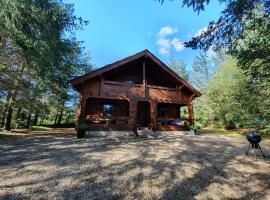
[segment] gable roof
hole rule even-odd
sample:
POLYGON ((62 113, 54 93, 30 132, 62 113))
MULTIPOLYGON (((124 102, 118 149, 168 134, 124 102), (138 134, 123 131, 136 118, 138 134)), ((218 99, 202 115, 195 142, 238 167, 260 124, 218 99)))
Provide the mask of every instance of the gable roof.
POLYGON ((154 55, 148 50, 146 49, 133 55, 105 66, 91 72, 75 78, 70 81, 71 83, 74 87, 78 84, 82 83, 85 81, 95 77, 102 74, 106 72, 114 69, 130 62, 140 58, 144 56, 148 57, 161 67, 163 69, 176 79, 176 80, 180 82, 193 92, 197 95, 195 96, 201 96, 201 93, 198 91, 183 79, 172 70, 154 55))

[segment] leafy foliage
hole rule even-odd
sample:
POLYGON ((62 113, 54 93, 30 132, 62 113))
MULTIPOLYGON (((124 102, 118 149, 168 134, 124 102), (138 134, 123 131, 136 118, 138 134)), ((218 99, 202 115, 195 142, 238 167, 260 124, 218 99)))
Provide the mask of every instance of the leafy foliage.
MULTIPOLYGON (((204 51, 211 49, 216 51, 221 49, 234 57, 234 61, 228 61, 223 64, 227 67, 222 67, 215 77, 213 81, 202 85, 202 88, 206 88, 204 92, 204 97, 197 101, 201 108, 197 107, 199 111, 199 118, 206 123, 212 123, 218 120, 224 126, 231 128, 242 126, 258 125, 261 129, 270 125, 270 91, 269 87, 270 79, 270 37, 270 4, 269 0, 219 0, 219 2, 224 4, 225 8, 217 21, 211 21, 204 32, 185 43, 185 46, 194 49, 201 49, 204 51), (207 106, 212 103, 213 105, 207 106)), ((212 2, 209 0, 182 0, 182 6, 192 7, 193 11, 199 13, 204 11, 206 5, 212 2)), ((166 0, 160 0, 162 4, 166 0)), ((198 80, 204 80, 201 76, 198 80)), ((200 70, 193 70, 195 73, 200 70)))
POLYGON ((66 109, 65 103, 71 98, 67 91, 70 89, 69 80, 73 77, 83 73, 91 69, 88 56, 84 52, 84 50, 74 36, 73 31, 84 27, 87 23, 73 14, 73 7, 69 4, 65 4, 59 0, 38 0, 34 1, 22 0, 15 0, 13 1, 1 1, 0 15, 1 19, 0 24, 0 65, 1 97, 5 103, 2 115, 2 127, 4 124, 6 129, 10 129, 12 123, 18 124, 18 121, 22 121, 28 128, 31 121, 35 125, 39 118, 45 119, 50 112, 52 107, 56 108, 57 123, 61 122, 66 109), (14 119, 13 114, 16 109, 17 115, 14 119))
POLYGON ((244 127, 265 127, 265 119, 259 106, 261 97, 254 95, 250 95, 250 85, 248 77, 245 75, 244 71, 239 68, 237 64, 237 61, 230 56, 225 56, 224 62, 219 69, 204 91, 204 95, 200 98, 194 101, 194 108, 197 120, 205 126, 212 124, 229 129, 239 128, 244 127))

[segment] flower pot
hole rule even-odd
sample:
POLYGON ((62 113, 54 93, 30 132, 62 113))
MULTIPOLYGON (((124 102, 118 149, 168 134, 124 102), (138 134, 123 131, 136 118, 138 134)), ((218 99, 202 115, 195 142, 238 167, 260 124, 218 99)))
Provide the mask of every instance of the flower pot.
POLYGON ((77 138, 83 138, 85 136, 86 132, 86 130, 77 130, 77 138))

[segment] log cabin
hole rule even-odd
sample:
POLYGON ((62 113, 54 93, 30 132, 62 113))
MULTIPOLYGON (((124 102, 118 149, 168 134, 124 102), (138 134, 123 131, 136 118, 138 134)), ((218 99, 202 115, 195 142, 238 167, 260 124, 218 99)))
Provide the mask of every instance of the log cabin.
POLYGON ((155 131, 183 130, 187 128, 187 124, 194 124, 192 101, 202 94, 189 84, 168 67, 148 50, 145 50, 123 59, 71 80, 72 87, 79 92, 79 100, 77 114, 77 124, 86 123, 90 131, 103 131, 107 130, 122 131, 136 131, 142 127, 146 127, 155 131), (182 107, 186 107, 186 118, 181 111, 182 107))

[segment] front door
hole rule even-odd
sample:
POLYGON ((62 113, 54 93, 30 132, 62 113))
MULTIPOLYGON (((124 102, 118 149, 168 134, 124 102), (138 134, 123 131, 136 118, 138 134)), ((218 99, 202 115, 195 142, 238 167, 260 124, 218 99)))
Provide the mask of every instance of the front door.
POLYGON ((139 101, 137 105, 137 124, 138 124, 142 127, 147 127, 150 123, 150 103, 147 101, 139 101))

